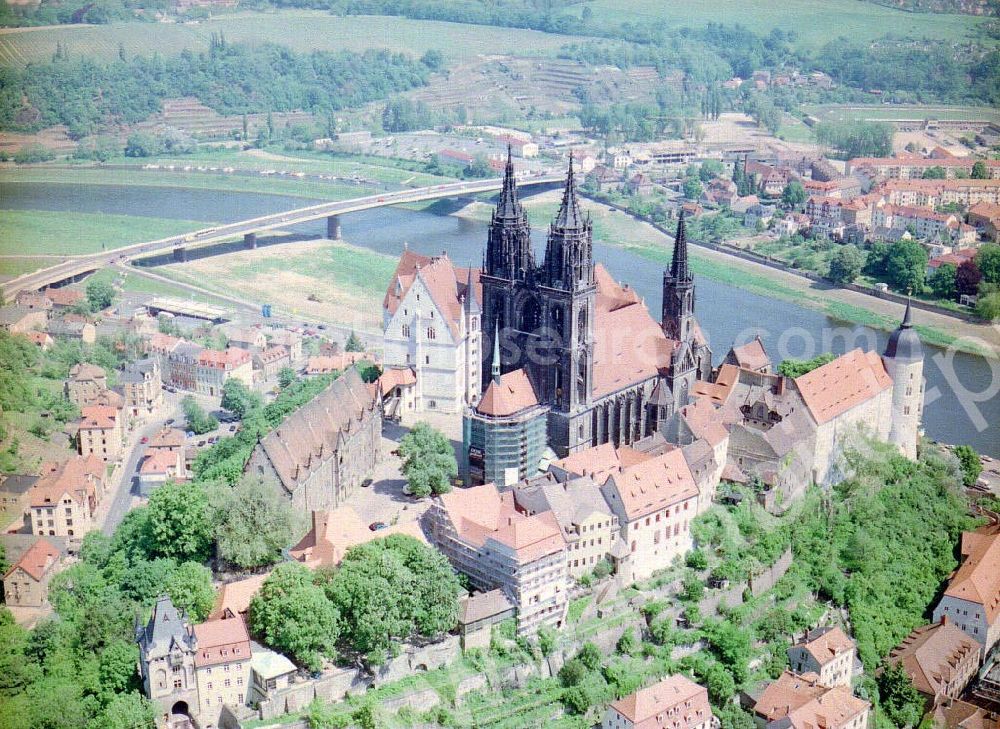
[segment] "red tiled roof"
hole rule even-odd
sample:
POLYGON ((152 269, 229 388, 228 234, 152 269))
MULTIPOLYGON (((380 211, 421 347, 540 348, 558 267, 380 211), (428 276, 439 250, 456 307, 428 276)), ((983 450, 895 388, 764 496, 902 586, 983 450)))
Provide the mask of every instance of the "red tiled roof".
POLYGON ((102 430, 116 427, 120 409, 112 406, 100 405, 92 405, 81 408, 81 413, 82 417, 79 423, 79 429, 84 430, 102 430))
POLYGON ((811 414, 818 424, 826 423, 861 403, 890 388, 893 383, 877 353, 864 351, 858 348, 794 380, 811 414))
POLYGON ((634 729, 651 729, 665 727, 672 729, 683 729, 687 727, 703 725, 711 719, 712 714, 706 689, 682 675, 675 674, 651 686, 639 690, 612 703, 610 707, 631 722, 634 729), (668 719, 664 720, 663 715, 673 711, 668 719))
POLYGON ((84 300, 84 294, 78 290, 66 288, 50 288, 44 290, 45 296, 55 305, 70 307, 74 306, 84 300))
POLYGON ((388 394, 395 388, 401 386, 405 387, 414 385, 416 382, 416 376, 414 370, 410 367, 387 367, 382 373, 378 380, 382 392, 388 394))
POLYGON ((179 468, 179 452, 165 449, 154 449, 145 459, 142 464, 140 471, 143 474, 171 474, 176 475, 179 468))
POLYGON ((801 645, 818 663, 822 667, 845 651, 855 649, 855 643, 843 631, 840 627, 834 627, 827 630, 817 637, 801 645))
POLYGON ((987 527, 976 531, 964 532, 962 536, 961 552, 963 556, 962 563, 951 579, 944 595, 983 605, 988 624, 993 624, 1000 614, 1000 534, 997 530, 987 527))
MULTIPOLYGON (((457 336, 457 327, 461 312, 461 303, 459 297, 470 295, 465 291, 469 269, 454 266, 446 255, 431 257, 420 255, 406 248, 401 256, 394 276, 387 290, 383 303, 384 310, 393 315, 418 275, 420 275, 435 304, 446 318, 454 336, 457 336)), ((482 292, 479 269, 472 268, 473 290, 477 303, 482 304, 482 292)))
POLYGON ((36 581, 40 581, 48 570, 52 568, 58 561, 60 557, 60 551, 44 538, 40 536, 11 568, 4 575, 4 579, 18 569, 22 569, 36 581))
POLYGON ((224 617, 227 610, 235 617, 247 612, 250 602, 259 590, 270 573, 266 573, 252 576, 232 582, 223 584, 219 589, 213 609, 209 616, 210 620, 220 619, 224 617))
POLYGON ((593 476, 594 480, 603 483, 611 472, 618 470, 622 464, 612 443, 604 443, 569 455, 552 463, 552 466, 572 474, 580 476, 587 475, 593 476))
POLYGON ((751 370, 757 370, 766 367, 770 365, 770 361, 763 344, 759 337, 743 345, 731 348, 739 366, 751 370))
POLYGON ((498 417, 510 416, 538 405, 538 399, 524 369, 518 369, 501 375, 499 381, 491 380, 484 394, 476 407, 476 411, 483 415, 498 417))
POLYGON ((181 448, 185 442, 185 438, 184 431, 176 428, 164 428, 151 437, 147 445, 147 449, 181 448))
POLYGON ((195 659, 195 667, 212 666, 237 661, 250 660, 252 656, 249 636, 244 621, 240 616, 232 619, 212 620, 193 626, 193 631, 197 644, 195 659))
POLYGON ((966 261, 975 258, 977 251, 974 247, 966 249, 961 249, 957 251, 939 256, 932 259, 928 262, 928 267, 935 270, 941 266, 947 264, 952 264, 957 267, 966 261))
POLYGON ((233 347, 222 351, 207 349, 203 350, 199 355, 198 360, 199 365, 211 367, 217 369, 232 369, 250 361, 252 356, 249 351, 233 347))
POLYGON ((647 514, 698 496, 698 489, 682 450, 676 449, 643 461, 610 474, 608 483, 613 484, 628 518, 635 519, 647 514))
POLYGON ((404 534, 426 543, 421 527, 417 521, 411 521, 388 526, 383 529, 372 531, 365 525, 355 509, 349 506, 343 506, 331 511, 312 511, 312 528, 289 552, 292 557, 310 567, 326 567, 338 565, 351 547, 396 534, 404 534))
POLYGON ((869 702, 853 696, 849 688, 843 687, 828 688, 820 685, 816 674, 807 674, 800 676, 786 670, 779 678, 768 686, 754 708, 755 713, 770 721, 787 717, 793 729, 814 729, 818 727, 825 729, 840 729, 870 708, 869 702))
POLYGON ((955 625, 946 621, 916 628, 889 654, 888 663, 893 664, 902 662, 904 669, 918 691, 934 697, 956 677, 956 668, 963 663, 967 664, 971 657, 978 667, 979 643, 955 625))

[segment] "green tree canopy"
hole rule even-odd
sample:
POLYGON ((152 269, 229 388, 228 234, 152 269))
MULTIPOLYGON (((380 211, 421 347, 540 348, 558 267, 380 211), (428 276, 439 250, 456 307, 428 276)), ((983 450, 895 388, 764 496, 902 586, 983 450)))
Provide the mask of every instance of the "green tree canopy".
POLYGON ((831 281, 841 285, 852 284, 860 274, 865 260, 864 253, 855 245, 844 245, 837 248, 831 256, 828 275, 831 281))
POLYGON ((215 599, 215 592, 212 582, 212 573, 208 568, 195 562, 184 562, 175 569, 167 580, 166 585, 166 591, 174 605, 185 612, 193 622, 202 622, 207 618, 213 606, 215 599))
POLYGON ((292 542, 296 521, 295 515, 288 500, 282 496, 276 483, 269 482, 258 476, 245 475, 233 487, 224 482, 213 483, 208 489, 211 520, 219 558, 242 569, 252 569, 275 563, 281 558, 281 550, 292 542))
POLYGON ((988 283, 1000 285, 1000 245, 991 243, 988 243, 981 246, 978 250, 974 260, 978 268, 982 275, 982 280, 988 283))
POLYGON ((940 265, 928 278, 928 285, 935 296, 945 299, 954 299, 956 295, 956 282, 957 266, 950 263, 940 265))
POLYGON ((86 284, 86 295, 88 303, 92 311, 101 311, 111 306, 115 299, 116 291, 110 282, 93 278, 86 284))
POLYGON ((221 402, 221 406, 225 409, 230 411, 242 419, 249 411, 262 406, 262 401, 259 395, 251 391, 242 380, 235 378, 229 378, 224 382, 221 402))
POLYGON ((696 200, 701 197, 703 190, 701 182, 696 178, 687 178, 683 184, 683 193, 686 199, 691 200, 696 200))
POLYGON ((426 423, 421 422, 416 424, 401 440, 399 450, 403 463, 402 472, 406 476, 410 492, 419 497, 427 496, 433 493, 443 493, 451 489, 450 479, 457 475, 458 469, 454 449, 446 436, 426 423))
POLYGON ((786 205, 792 208, 797 208, 805 203, 807 198, 807 194, 803 185, 799 180, 791 180, 785 186, 782 193, 782 202, 786 205))
POLYGON ((786 359, 782 361, 778 368, 778 373, 794 379, 830 362, 834 361, 834 355, 830 353, 824 353, 806 361, 793 359, 786 359))
POLYGON ((152 492, 148 505, 148 526, 149 548, 152 555, 201 562, 207 560, 212 540, 212 534, 206 491, 199 483, 184 484, 168 483, 152 492))
POLYGON ((251 601, 249 611, 249 620, 252 631, 270 646, 289 655, 302 665, 314 670, 320 667, 324 658, 332 658, 335 654, 335 646, 341 631, 341 620, 337 609, 327 598, 322 588, 316 585, 311 571, 299 563, 287 562, 277 566, 251 601))
POLYGON ((978 479, 982 471, 982 463, 978 454, 971 446, 965 445, 960 445, 956 447, 954 452, 959 461, 962 473, 963 483, 966 487, 970 487, 974 485, 978 479))
POLYGON ((187 429, 196 434, 204 434, 218 427, 218 420, 206 412, 191 395, 186 395, 182 400, 182 407, 185 417, 187 429))
POLYGON ((886 279, 890 286, 899 291, 906 292, 920 293, 923 289, 928 259, 927 251, 922 245, 915 241, 901 241, 891 246, 886 260, 886 279))

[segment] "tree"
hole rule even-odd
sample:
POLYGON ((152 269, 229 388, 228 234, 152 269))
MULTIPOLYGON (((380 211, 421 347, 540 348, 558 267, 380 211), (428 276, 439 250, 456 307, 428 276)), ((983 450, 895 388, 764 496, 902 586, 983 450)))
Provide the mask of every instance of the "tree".
POLYGON ((458 470, 454 450, 450 442, 441 432, 436 430, 426 423, 418 423, 401 439, 399 451, 403 461, 402 473, 406 476, 410 492, 419 497, 424 497, 434 493, 443 493, 450 490, 450 479, 456 477, 458 470))
POLYGON ((243 381, 236 378, 229 378, 224 382, 221 402, 221 406, 225 409, 230 411, 241 419, 251 410, 263 406, 260 396, 250 390, 243 381))
POLYGON ((983 278, 983 275, 974 259, 968 259, 960 264, 956 272, 955 281, 955 291, 958 296, 965 295, 975 295, 978 293, 979 285, 983 278))
POLYGON ((364 352, 365 348, 362 342, 353 330, 352 330, 345 344, 345 351, 350 352, 364 352))
POLYGON ((681 595, 682 599, 695 603, 701 600, 705 592, 705 585, 696 575, 691 574, 683 579, 683 589, 681 595))
POLYGON ((100 654, 98 672, 101 689, 109 695, 124 693, 131 688, 138 688, 137 684, 135 667, 139 657, 137 645, 120 640, 115 640, 106 647, 100 654))
POLYGON ((148 513, 149 547, 152 555, 201 562, 207 559, 211 543, 211 524, 209 520, 208 501, 204 488, 196 483, 186 484, 168 483, 152 492, 147 509, 148 513))
POLYGON ((285 389, 295 382, 297 378, 295 371, 290 367, 284 367, 279 370, 278 379, 279 387, 285 389))
POLYGON ((295 515, 289 502, 280 494, 277 484, 269 482, 258 476, 246 475, 231 487, 223 481, 208 487, 210 516, 219 557, 229 563, 244 569, 252 569, 275 563, 280 559, 282 549, 289 545, 294 535, 295 515))
POLYGON ((176 568, 167 580, 166 591, 175 606, 181 609, 195 622, 201 622, 205 620, 211 610, 215 600, 215 593, 212 583, 212 575, 210 570, 202 565, 195 562, 184 562, 176 568))
POLYGON ((804 186, 799 180, 791 180, 786 185, 782 193, 782 202, 786 205, 792 208, 797 208, 805 203, 807 196, 804 186))
POLYGON ((982 280, 990 284, 996 284, 1000 285, 1000 245, 989 243, 981 246, 978 250, 974 260, 982 275, 982 280))
POLYGON ((104 310, 112 305, 116 294, 114 287, 107 281, 91 279, 87 284, 86 289, 86 297, 91 310, 95 312, 104 310))
POLYGON ((928 259, 927 249, 915 241, 901 241, 891 246, 886 262, 886 277, 889 284, 898 291, 920 293, 923 288, 928 259))
POLYGON ((341 620, 337 609, 327 598, 322 588, 314 584, 312 571, 297 562, 286 562, 277 566, 251 601, 249 608, 249 620, 252 631, 270 646, 289 655, 303 666, 316 671, 321 665, 324 657, 332 658, 335 654, 335 646, 340 633, 341 620))
POLYGON ((922 175, 923 179, 945 179, 947 175, 943 167, 939 166, 933 166, 926 169, 922 175))
POLYGON ((989 175, 988 169, 986 163, 982 160, 978 160, 973 165, 971 172, 971 179, 988 179, 989 175))
POLYGON ((977 301, 975 310, 977 316, 987 321, 993 321, 1000 320, 1000 293, 989 293, 991 294, 980 295, 977 301))
POLYGON ((725 172, 725 167, 721 161, 712 159, 704 161, 700 166, 698 172, 699 179, 703 182, 709 182, 714 179, 719 177, 725 172))
POLYGON ((685 197, 690 200, 697 200, 702 194, 703 189, 701 182, 696 178, 687 178, 683 184, 683 193, 685 197))
POLYGON ((404 639, 414 634, 434 636, 452 629, 457 622, 459 585, 456 575, 442 554, 405 535, 393 535, 349 549, 336 573, 325 588, 327 595, 340 613, 343 623, 343 639, 355 650, 363 654, 370 665, 383 664, 393 640, 404 639))
POLYGON ((115 695, 99 714, 86 725, 86 729, 135 729, 139 727, 153 727, 156 722, 156 708, 146 697, 136 691, 115 695))
POLYGON ((850 244, 838 247, 831 256, 828 274, 830 280, 840 285, 846 285, 854 282, 861 272, 864 262, 864 255, 860 249, 850 244))
POLYGON ((778 368, 779 374, 792 378, 796 378, 833 361, 835 356, 830 353, 824 353, 813 358, 807 361, 792 359, 786 359, 782 361, 778 368))
POLYGON ((732 675, 722 664, 712 661, 705 669, 703 673, 703 680, 713 703, 721 705, 729 702, 736 693, 736 685, 732 675))
POLYGON ((196 434, 201 434, 206 433, 218 427, 218 420, 204 411, 204 410, 191 395, 187 395, 182 400, 182 409, 185 415, 187 429, 196 434))
POLYGON ((977 481, 982 470, 982 464, 979 455, 971 446, 965 445, 959 445, 954 449, 954 454, 958 458, 962 473, 963 483, 966 487, 972 487, 977 481))
POLYGON ((427 51, 421 57, 419 61, 433 71, 438 71, 444 67, 444 56, 440 51, 431 49, 427 51))
POLYGON ((939 266, 931 275, 927 281, 934 295, 939 298, 951 300, 955 298, 956 292, 956 281, 957 267, 953 264, 947 263, 939 266))
POLYGON ((125 148, 125 157, 151 157, 160 153, 161 149, 158 140, 151 134, 143 132, 134 132, 128 136, 125 148))
POLYGON ((880 698, 880 705, 890 720, 898 727, 915 727, 919 724, 924 711, 924 702, 920 694, 913 685, 900 661, 885 668, 877 680, 878 689, 880 698))
POLYGON ((720 621, 706 624, 703 629, 711 651, 732 674, 736 682, 743 683, 749 675, 748 664, 752 653, 750 632, 739 626, 727 621, 720 621))

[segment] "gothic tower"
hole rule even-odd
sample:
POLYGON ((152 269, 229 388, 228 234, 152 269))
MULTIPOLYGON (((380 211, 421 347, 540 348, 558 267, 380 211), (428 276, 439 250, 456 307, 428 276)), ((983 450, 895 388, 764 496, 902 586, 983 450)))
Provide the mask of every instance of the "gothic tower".
POLYGON ((538 274, 538 285, 519 303, 523 318, 526 312, 538 311, 543 329, 542 338, 548 357, 531 357, 529 373, 536 390, 553 411, 571 413, 591 403, 593 371, 593 325, 596 291, 594 268, 591 219, 580 210, 571 155, 567 177, 559 210, 549 229, 544 262, 538 274))
POLYGON ((924 397, 923 374, 924 357, 919 335, 913 327, 911 305, 908 300, 904 316, 900 325, 890 336, 882 359, 887 372, 893 380, 892 414, 888 440, 899 448, 908 458, 915 459, 916 455, 924 397))
MULTIPOLYGON (((493 365, 492 354, 496 347, 490 338, 499 332, 508 337, 508 329, 515 320, 514 311, 515 290, 534 276, 534 262, 530 238, 530 227, 525 210, 518 199, 511 151, 509 146, 501 194, 490 221, 481 278, 483 294, 482 329, 482 352, 481 383, 483 392, 488 384, 493 365)), ((503 369, 514 369, 517 365, 503 369)))
POLYGON ((699 375, 698 346, 695 340, 694 297, 694 281, 688 265, 688 257, 684 211, 679 216, 671 265, 670 269, 665 271, 663 276, 662 311, 661 325, 667 337, 679 342, 671 356, 667 379, 672 403, 676 411, 688 404, 693 385, 699 375))

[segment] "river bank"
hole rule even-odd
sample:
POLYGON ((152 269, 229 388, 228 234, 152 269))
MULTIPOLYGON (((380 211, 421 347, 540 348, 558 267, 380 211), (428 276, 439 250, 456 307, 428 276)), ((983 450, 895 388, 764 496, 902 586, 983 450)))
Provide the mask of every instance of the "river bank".
MULTIPOLYGON (((759 295, 787 301, 814 309, 838 320, 888 331, 894 329, 902 318, 904 305, 815 281, 795 273, 784 271, 705 247, 692 246, 690 252, 694 273, 759 295)), ((583 198, 580 205, 592 215, 595 240, 607 245, 629 251, 663 266, 670 261, 673 239, 650 224, 605 204, 583 198)), ((913 317, 924 342, 1000 360, 1000 327, 961 320, 943 314, 915 309, 913 317)), ((532 224, 537 227, 546 227, 559 203, 560 193, 552 191, 529 196, 523 200, 532 224)), ((484 203, 472 203, 452 214, 479 222, 489 221, 490 206, 484 203)))

